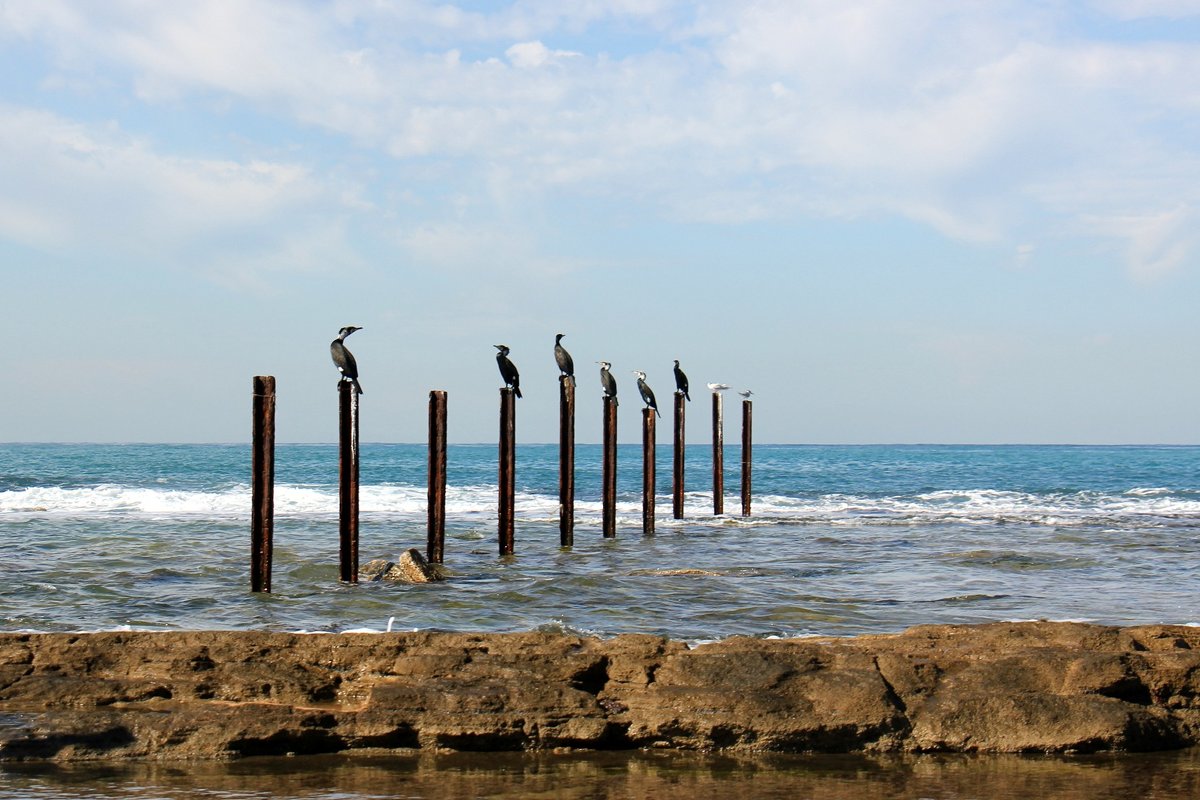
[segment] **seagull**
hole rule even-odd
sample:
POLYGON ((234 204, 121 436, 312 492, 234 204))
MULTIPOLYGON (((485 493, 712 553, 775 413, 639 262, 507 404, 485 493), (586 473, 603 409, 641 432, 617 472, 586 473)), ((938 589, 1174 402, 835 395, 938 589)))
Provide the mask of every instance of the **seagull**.
POLYGON ((752 390, 746 389, 738 392, 738 394, 744 398, 748 400, 753 394, 752 390))
POLYGON ((561 340, 565 334, 558 333, 555 338, 554 355, 561 374, 571 378, 572 385, 574 385, 574 371, 573 360, 569 353, 561 344, 561 340))
POLYGON ((674 373, 677 391, 683 393, 686 400, 690 401, 690 396, 688 392, 689 383, 686 375, 681 369, 679 359, 674 359, 674 373))
POLYGON ((617 385, 615 379, 610 373, 611 363, 604 361, 599 361, 600 369, 601 382, 604 392, 605 397, 611 397, 616 405, 617 402, 617 385))
POLYGON ((346 326, 341 328, 337 338, 330 343, 331 358, 341 374, 339 381, 344 380, 350 381, 358 394, 362 395, 363 391, 358 381, 358 371, 356 362, 354 357, 344 345, 344 339, 354 332, 363 328, 355 326, 346 326))
POLYGON ((498 350, 496 357, 500 372, 504 381, 506 387, 512 387, 514 393, 517 398, 521 398, 522 396, 519 386, 519 374, 516 368, 511 361, 507 357, 510 351, 508 346, 502 344, 493 346, 498 350))
POLYGON ((648 407, 653 409, 657 416, 661 417, 661 413, 658 411, 655 397, 653 392, 645 381, 646 373, 639 370, 632 371, 638 378, 637 385, 642 398, 648 407))
POLYGON ((729 385, 721 383, 708 383, 707 385, 710 390, 714 392, 718 392, 723 391, 729 389, 729 385))

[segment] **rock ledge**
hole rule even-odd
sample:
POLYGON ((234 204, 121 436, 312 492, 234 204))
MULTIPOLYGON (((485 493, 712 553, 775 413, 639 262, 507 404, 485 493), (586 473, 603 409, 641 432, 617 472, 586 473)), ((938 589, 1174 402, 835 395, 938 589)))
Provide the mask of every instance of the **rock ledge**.
POLYGON ((186 759, 340 752, 376 753, 412 749, 490 750, 675 748, 693 750, 800 752, 1071 752, 1158 750, 1200 745, 1200 629, 1172 626, 1114 627, 1040 622, 918 627, 893 635, 785 640, 735 638, 695 647, 651 636, 630 635, 604 640, 543 633, 505 634, 418 633, 309 635, 261 632, 152 632, 76 634, 0 634, 0 760, 186 759))

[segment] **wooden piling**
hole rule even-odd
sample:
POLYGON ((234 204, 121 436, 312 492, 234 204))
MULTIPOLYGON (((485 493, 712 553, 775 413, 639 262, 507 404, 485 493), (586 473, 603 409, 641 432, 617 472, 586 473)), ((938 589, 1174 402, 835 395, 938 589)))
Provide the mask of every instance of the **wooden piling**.
POLYGON ((745 399, 742 404, 742 440, 741 463, 741 492, 742 516, 751 516, 751 483, 752 461, 752 401, 745 399))
POLYGON ((431 563, 442 564, 444 559, 447 447, 447 392, 439 390, 430 391, 429 404, 427 521, 427 545, 426 560, 431 563))
POLYGON ((358 583, 359 545, 359 395, 351 381, 342 381, 338 383, 339 398, 339 543, 340 579, 345 582, 358 583))
POLYGON ((682 519, 684 515, 685 465, 685 397, 683 392, 677 391, 674 394, 674 420, 673 463, 672 485, 673 505, 673 519, 682 519))
POLYGON ((642 507, 643 535, 653 535, 655 530, 655 506, 656 484, 655 462, 656 454, 656 413, 654 409, 647 407, 643 409, 643 502, 642 507))
POLYGON ((713 515, 723 515, 723 412, 722 395, 714 390, 712 394, 712 429, 713 467, 713 515))
POLYGON ((274 376, 254 376, 252 384, 252 497, 251 527, 251 592, 270 593, 273 550, 273 513, 276 383, 274 376))
POLYGON ((500 555, 511 555, 514 551, 515 463, 515 395, 510 387, 500 388, 499 481, 498 546, 500 555))
POLYGON ((559 477, 560 547, 573 547, 574 503, 575 480, 574 476, 575 414, 575 382, 571 376, 564 375, 560 377, 560 464, 559 477))
POLYGON ((615 397, 605 396, 603 400, 603 428, 602 505, 602 529, 604 538, 613 538, 616 534, 616 486, 617 464, 617 402, 615 397))

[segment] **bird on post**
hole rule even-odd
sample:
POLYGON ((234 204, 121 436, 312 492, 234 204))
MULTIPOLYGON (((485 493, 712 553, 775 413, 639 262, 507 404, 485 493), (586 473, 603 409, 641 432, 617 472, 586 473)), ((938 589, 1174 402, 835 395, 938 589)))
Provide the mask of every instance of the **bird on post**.
POLYGON ((652 408, 657 416, 661 417, 661 413, 658 410, 654 393, 645 381, 646 373, 640 370, 636 370, 632 372, 638 377, 637 384, 640 394, 647 407, 652 408))
POLYGON ((570 378, 573 386, 575 382, 573 360, 568 352, 561 344, 561 340, 565 334, 558 333, 555 338, 554 354, 556 362, 561 374, 570 378))
POLYGON ((738 394, 744 398, 744 399, 749 400, 754 393, 750 389, 746 389, 738 392, 738 394))
POLYGON ((605 397, 612 398, 615 405, 617 402, 617 386, 616 381, 610 371, 611 367, 611 363, 604 361, 599 361, 601 382, 604 392, 605 397))
POLYGON ((710 390, 714 392, 726 391, 730 387, 726 384, 720 383, 708 383, 707 385, 710 390))
POLYGON ((519 386, 519 374, 515 366, 507 357, 510 351, 508 346, 502 344, 493 346, 498 350, 496 357, 499 369, 506 386, 512 388, 516 397, 521 399, 522 395, 519 386))
POLYGON ((689 387, 689 383, 686 374, 681 370, 679 360, 675 359, 673 368, 677 391, 683 394, 686 400, 690 402, 689 387))
POLYGON ((346 380, 350 381, 358 394, 364 393, 358 380, 358 370, 355 358, 345 346, 343 341, 354 332, 363 328, 355 326, 341 327, 337 338, 331 342, 330 348, 332 360, 341 374, 339 381, 346 380))

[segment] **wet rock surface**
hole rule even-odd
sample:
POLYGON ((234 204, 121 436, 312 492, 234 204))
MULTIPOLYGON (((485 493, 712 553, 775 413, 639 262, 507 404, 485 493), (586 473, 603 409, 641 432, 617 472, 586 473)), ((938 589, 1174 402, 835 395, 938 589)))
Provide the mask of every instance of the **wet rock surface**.
POLYGON ((257 632, 121 632, 86 634, 0 634, 0 760, 186 759, 350 752, 373 754, 416 749, 470 751, 652 748, 738 752, 1072 752, 1164 750, 1200 744, 1200 629, 1166 626, 1123 628, 1043 622, 917 627, 897 635, 776 640, 737 637, 695 647, 651 636, 632 635, 603 640, 546 633, 503 634, 417 633, 311 635, 257 632))

